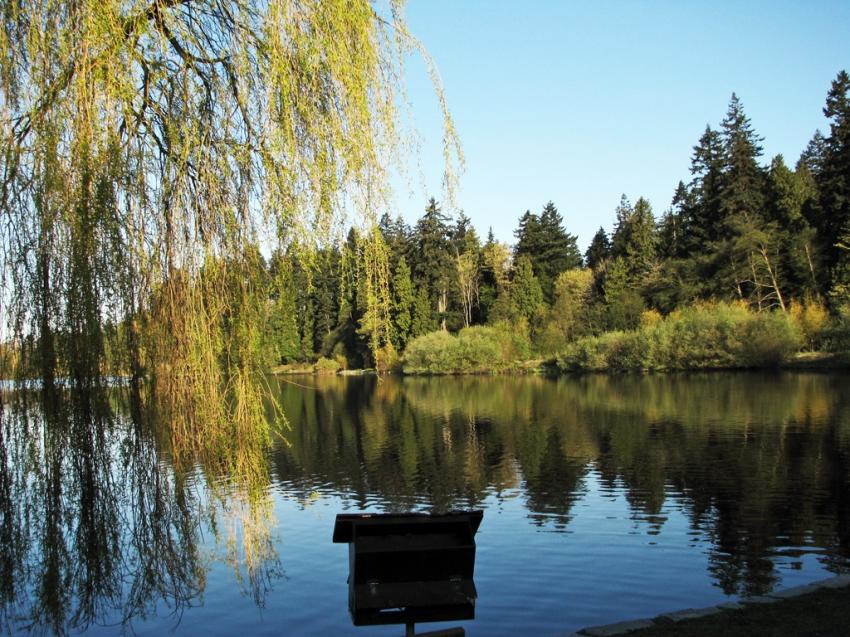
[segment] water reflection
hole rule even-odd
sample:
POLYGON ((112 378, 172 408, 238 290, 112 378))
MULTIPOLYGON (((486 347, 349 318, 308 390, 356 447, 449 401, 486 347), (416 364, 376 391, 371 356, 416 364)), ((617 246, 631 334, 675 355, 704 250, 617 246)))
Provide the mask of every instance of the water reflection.
MULTIPOLYGON (((0 394, 0 627, 58 634, 96 630, 104 625, 173 627, 189 608, 203 605, 212 588, 234 590, 256 608, 285 597, 325 599, 329 583, 316 572, 280 593, 287 567, 307 572, 323 555, 332 525, 316 511, 299 519, 278 520, 276 514, 290 501, 352 511, 436 511, 479 508, 511 512, 511 526, 501 526, 497 515, 480 541, 487 572, 507 581, 487 557, 521 545, 523 559, 535 559, 544 537, 569 538, 569 543, 547 543, 549 568, 527 584, 528 601, 544 597, 532 587, 560 590, 551 580, 559 573, 588 571, 577 556, 554 552, 564 546, 588 548, 587 534, 609 534, 611 551, 603 568, 627 571, 622 555, 649 549, 630 542, 612 516, 623 501, 632 522, 654 542, 681 550, 673 567, 696 565, 726 594, 756 594, 773 588, 786 567, 847 572, 850 556, 850 377, 838 375, 775 374, 715 374, 642 377, 401 379, 313 378, 272 380, 277 399, 292 427, 272 423, 269 434, 234 440, 221 449, 183 447, 146 396, 122 386, 73 392, 62 388, 48 401, 37 388, 0 394), (285 521, 303 542, 297 550, 283 544, 279 525, 285 521)), ((313 611, 323 618, 329 613, 301 602, 276 619, 296 625, 313 611)), ((191 626, 221 621, 207 605, 191 626)), ((487 614, 475 622, 486 629, 487 614)))
POLYGON ((161 609, 177 618, 187 608, 201 602, 208 568, 201 547, 201 529, 211 528, 239 582, 259 605, 278 566, 271 530, 274 524, 266 488, 268 478, 266 450, 238 448, 237 455, 228 466, 252 466, 243 476, 233 473, 223 476, 211 470, 200 472, 209 479, 202 485, 186 479, 198 473, 182 470, 174 458, 190 459, 193 455, 176 447, 144 406, 142 397, 128 388, 92 389, 5 393, 0 425, 0 558, 3 569, 0 608, 3 625, 53 633, 82 632, 96 624, 128 625, 161 609), (257 461, 265 465, 266 484, 250 484, 242 478, 257 475, 257 461))
POLYGON ((710 374, 651 377, 587 376, 579 379, 509 378, 449 378, 389 380, 361 379, 315 379, 311 391, 281 381, 279 388, 282 403, 296 424, 291 447, 279 449, 274 459, 277 474, 293 489, 307 493, 317 489, 349 496, 353 507, 377 506, 386 510, 424 509, 437 511, 481 505, 490 494, 521 493, 532 524, 566 531, 576 502, 586 494, 589 471, 609 490, 623 489, 634 516, 649 523, 650 533, 661 533, 666 520, 665 503, 675 497, 694 528, 710 539, 709 571, 726 594, 755 594, 770 590, 778 579, 774 556, 817 551, 824 566, 836 572, 846 567, 850 546, 850 397, 847 376, 796 375, 710 374))

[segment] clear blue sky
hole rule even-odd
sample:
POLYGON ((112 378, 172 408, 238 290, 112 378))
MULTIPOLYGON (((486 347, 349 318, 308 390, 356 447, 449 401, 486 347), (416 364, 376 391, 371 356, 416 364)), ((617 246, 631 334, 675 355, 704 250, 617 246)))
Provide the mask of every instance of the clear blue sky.
MULTIPOLYGON (((816 129, 828 128, 822 110, 830 82, 842 68, 850 70, 850 2, 599 2, 476 0, 408 0, 407 17, 411 31, 427 46, 439 69, 467 160, 457 201, 483 236, 491 225, 498 239, 512 243, 517 219, 527 208, 538 212, 549 199, 555 202, 583 251, 600 224, 610 231, 620 194, 626 193, 633 202, 641 195, 649 200, 657 217, 668 207, 677 181, 689 179, 690 152, 707 124, 718 126, 733 91, 740 97, 756 131, 765 138, 763 163, 780 152, 792 166, 816 129)), ((412 197, 408 187, 397 188, 397 208, 410 223, 420 216, 430 192, 440 198, 441 175, 439 111, 422 64, 414 60, 409 67, 409 89, 424 147, 421 158, 427 189, 414 176, 412 197)))

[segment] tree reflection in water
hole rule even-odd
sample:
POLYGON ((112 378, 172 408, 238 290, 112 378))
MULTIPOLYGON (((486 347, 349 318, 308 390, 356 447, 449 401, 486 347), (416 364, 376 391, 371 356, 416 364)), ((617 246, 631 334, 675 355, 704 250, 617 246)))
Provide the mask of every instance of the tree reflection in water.
MULTIPOLYGON (((593 518, 593 501, 620 499, 632 525, 660 541, 682 531, 667 520, 686 520, 694 554, 679 557, 690 566, 707 552, 708 576, 729 595, 769 591, 778 580, 781 567, 817 561, 826 571, 847 572, 850 552, 850 378, 841 375, 724 373, 658 376, 547 378, 309 378, 276 384, 276 398, 293 427, 279 432, 274 424, 254 435, 199 449, 174 437, 173 416, 155 412, 144 393, 124 387, 57 392, 48 400, 38 391, 5 392, 0 417, 0 624, 62 634, 105 622, 131 626, 134 620, 173 612, 175 623, 186 608, 202 603, 215 560, 229 565, 240 591, 261 607, 282 570, 275 529, 273 488, 304 504, 323 497, 343 508, 393 511, 499 507, 512 500, 511 512, 533 531, 603 533, 619 542, 607 520, 593 518)), ((524 543, 523 529, 511 525, 510 542, 524 543)), ((309 521, 300 521, 301 532, 320 537, 309 521)))
POLYGON ((838 375, 725 373, 654 376, 589 376, 559 379, 500 377, 374 379, 315 379, 311 392, 282 381, 279 387, 281 405, 296 424, 291 447, 276 451, 276 473, 304 497, 318 487, 352 497, 357 506, 376 505, 387 510, 425 509, 442 511, 455 507, 481 507, 487 497, 522 496, 532 524, 567 530, 574 504, 585 495, 590 472, 605 491, 623 491, 634 518, 645 521, 650 534, 660 534, 666 521, 665 505, 673 499, 688 517, 692 530, 708 540, 710 576, 728 594, 755 594, 770 590, 777 581, 775 558, 811 552, 832 572, 846 571, 850 552, 850 405, 847 377, 838 375))
POLYGON ((209 527, 242 588, 260 605, 280 567, 271 534, 275 523, 268 491, 267 447, 235 444, 222 453, 181 448, 178 442, 163 434, 142 395, 126 387, 84 389, 6 392, 0 418, 0 561, 5 576, 0 581, 0 615, 7 626, 44 630, 59 635, 104 623, 130 625, 134 620, 164 609, 178 619, 185 608, 199 603, 205 587, 208 564, 200 530, 209 527))

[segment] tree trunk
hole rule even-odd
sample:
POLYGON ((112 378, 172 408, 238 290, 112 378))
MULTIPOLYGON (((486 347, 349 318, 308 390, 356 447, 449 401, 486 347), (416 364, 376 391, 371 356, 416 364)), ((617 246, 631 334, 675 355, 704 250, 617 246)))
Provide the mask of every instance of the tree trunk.
POLYGON ((775 293, 783 313, 786 313, 786 306, 780 289, 775 271, 771 266, 769 258, 765 246, 760 246, 760 252, 763 259, 775 293))

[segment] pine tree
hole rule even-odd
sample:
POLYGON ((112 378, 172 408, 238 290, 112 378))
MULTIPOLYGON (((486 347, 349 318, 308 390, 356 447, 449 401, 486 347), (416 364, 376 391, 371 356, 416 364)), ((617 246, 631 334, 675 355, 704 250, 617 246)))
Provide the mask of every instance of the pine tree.
POLYGON ((642 282, 655 266, 657 259, 656 225, 649 202, 641 197, 636 202, 633 213, 629 220, 627 238, 624 250, 624 254, 630 275, 634 282, 642 282))
POLYGON ((410 338, 414 338, 433 331, 437 329, 437 325, 433 313, 429 296, 425 287, 419 287, 415 293, 411 322, 410 338))
POLYGON ((717 256, 713 262, 714 270, 710 279, 715 285, 709 290, 716 295, 722 295, 724 290, 734 290, 738 298, 749 299, 761 309, 769 297, 764 290, 771 290, 769 295, 785 308, 777 283, 775 255, 776 245, 772 230, 764 217, 766 177, 757 160, 762 153, 761 138, 756 135, 739 99, 733 92, 726 116, 721 124, 725 158, 720 203, 720 210, 722 217, 720 242, 711 246, 717 256))
POLYGON ((543 304, 543 293, 539 282, 534 274, 531 262, 527 257, 521 256, 515 261, 514 273, 510 288, 510 294, 513 305, 522 317, 531 322, 543 304))
POLYGON ((825 141, 825 151, 822 169, 817 178, 820 195, 821 216, 819 220, 818 229, 824 240, 824 252, 830 275, 830 295, 834 303, 847 303, 850 299, 850 253, 842 247, 850 236, 850 77, 843 69, 833 82, 828 93, 824 113, 830 120, 830 135, 825 141))
POLYGON ((813 178, 806 165, 798 163, 798 170, 792 172, 785 164, 782 155, 777 155, 772 161, 768 172, 767 219, 774 226, 779 246, 779 266, 784 283, 793 298, 814 297, 818 292, 817 273, 820 269, 818 255, 815 242, 815 230, 809 223, 804 213, 809 202, 816 197, 817 193, 813 178))
POLYGON ((581 265, 581 256, 576 243, 576 237, 566 232, 563 226, 563 219, 554 204, 550 201, 544 207, 540 217, 527 211, 521 218, 515 234, 517 241, 514 251, 514 258, 527 257, 532 265, 533 271, 539 282, 546 301, 551 302, 555 277, 561 272, 581 265))
POLYGON ((531 258, 531 256, 539 253, 542 248, 540 221, 537 215, 527 210, 519 219, 518 226, 514 233, 517 241, 514 247, 514 257, 525 256, 531 258))
POLYGON ((496 241, 491 227, 488 232, 487 240, 480 252, 480 272, 478 318, 481 322, 489 322, 491 318, 491 312, 500 294, 504 293, 508 278, 507 274, 510 251, 509 247, 496 241))
POLYGON ((612 257, 625 257, 626 246, 629 240, 630 228, 630 221, 633 214, 634 210, 626 195, 622 193, 620 202, 615 211, 615 224, 611 241, 611 253, 612 257))
POLYGON ((798 170, 801 165, 805 165, 813 175, 819 175, 822 171, 826 156, 827 151, 825 138, 818 128, 800 156, 796 167, 798 170))
POLYGON ((611 248, 610 241, 607 234, 601 226, 593 237, 589 246, 585 254, 585 262, 588 268, 595 270, 606 260, 610 257, 611 248))
POLYGON ((383 214, 379 223, 379 228, 389 251, 389 258, 390 266, 393 271, 402 256, 408 261, 408 266, 413 255, 414 249, 411 229, 404 221, 400 215, 393 220, 387 212, 383 214))
POLYGON ((411 335, 415 298, 410 269, 405 258, 401 256, 395 267, 395 272, 392 285, 392 295, 393 299, 392 318, 395 328, 394 332, 397 340, 396 345, 398 350, 402 351, 406 345, 411 335))
POLYGON ((694 247, 688 245, 687 230, 693 219, 695 204, 693 192, 680 180, 671 202, 671 207, 662 218, 659 231, 659 253, 666 258, 686 258, 689 254, 689 248, 694 247))
POLYGON ((447 218, 442 212, 435 199, 431 198, 423 216, 417 223, 414 238, 416 245, 416 260, 414 266, 415 284, 424 289, 429 299, 433 322, 438 322, 445 328, 449 288, 454 272, 454 264, 450 244, 451 234, 447 218))
POLYGON ((319 251, 316 258, 312 295, 314 315, 314 351, 327 355, 330 353, 326 345, 326 341, 333 332, 338 320, 340 287, 339 282, 339 268, 340 254, 336 245, 319 251))
POLYGON ((687 252, 691 255, 708 252, 711 244, 720 238, 721 224, 721 195, 725 157, 723 142, 719 133, 706 126, 705 132, 694 147, 690 171, 693 177, 688 194, 680 193, 681 202, 687 202, 689 213, 683 227, 683 243, 687 252))
POLYGON ((688 234, 689 227, 692 231, 696 205, 696 197, 693 190, 680 181, 674 193, 670 208, 663 216, 657 227, 657 254, 659 258, 659 267, 657 273, 646 283, 644 294, 648 302, 652 307, 668 312, 683 304, 691 301, 697 297, 704 286, 703 273, 708 260, 704 246, 697 247, 688 244, 694 240, 694 236, 688 234))
POLYGON ((479 238, 477 233, 471 222, 471 219, 465 215, 463 211, 460 211, 456 222, 451 234, 451 243, 454 249, 455 255, 470 252, 477 252, 481 247, 479 238))
POLYGON ((532 263, 537 265, 535 271, 540 282, 544 297, 547 303, 551 303, 553 297, 554 283, 559 274, 567 270, 580 267, 582 263, 582 257, 577 245, 576 235, 568 234, 563 226, 563 219, 554 204, 550 200, 545 206, 539 218, 542 244, 541 253, 532 259, 532 263))
POLYGON ((286 364, 297 360, 301 353, 301 342, 299 326, 297 319, 297 310, 295 286, 293 281, 292 264, 280 252, 275 252, 270 261, 271 290, 267 320, 263 333, 263 346, 266 351, 266 360, 273 365, 286 364))
POLYGON ((633 287, 630 282, 629 268, 624 258, 619 256, 611 260, 602 276, 602 295, 604 302, 605 327, 609 330, 622 330, 633 329, 638 326, 641 314, 644 309, 644 304, 640 295, 633 287))
POLYGON ((720 206, 724 221, 736 216, 741 216, 746 220, 751 220, 760 215, 764 207, 765 176, 757 161, 762 154, 761 137, 756 135, 738 97, 733 92, 726 116, 721 124, 725 155, 725 162, 720 200, 720 206))

